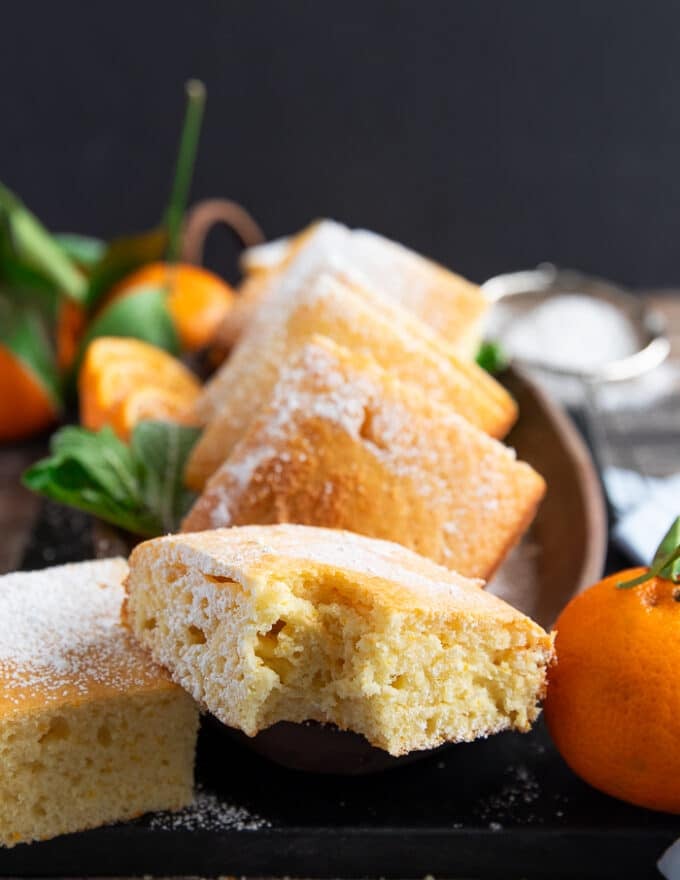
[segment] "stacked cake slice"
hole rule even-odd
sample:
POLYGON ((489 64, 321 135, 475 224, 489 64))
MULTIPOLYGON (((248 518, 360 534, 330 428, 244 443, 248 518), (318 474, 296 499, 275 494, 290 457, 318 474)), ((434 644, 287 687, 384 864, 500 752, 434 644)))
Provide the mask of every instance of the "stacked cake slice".
POLYGON ((317 335, 286 360, 270 397, 219 469, 212 475, 203 494, 182 525, 185 532, 250 523, 291 522, 352 530, 370 536, 394 540, 465 575, 488 579, 531 519, 545 488, 542 478, 529 466, 516 460, 513 452, 410 383, 403 383, 379 366, 370 355, 353 352, 317 335))
POLYGON ((344 281, 370 290, 385 301, 401 306, 443 336, 461 357, 474 357, 480 336, 482 323, 488 305, 478 286, 397 243, 375 233, 360 229, 352 230, 332 220, 322 220, 312 225, 297 235, 255 247, 245 252, 242 261, 245 278, 236 308, 228 315, 221 332, 224 347, 230 347, 247 326, 267 290, 296 273, 298 260, 315 261, 318 267, 344 281))
POLYGON ((253 523, 292 522, 340 528, 397 541, 469 576, 490 577, 530 522, 544 490, 542 479, 492 438, 503 438, 516 417, 516 404, 502 386, 473 363, 463 360, 418 318, 361 287, 353 286, 319 270, 312 250, 303 250, 292 270, 265 294, 232 356, 207 385, 197 405, 197 416, 208 422, 187 463, 187 485, 204 492, 182 527, 187 530, 253 523), (348 429, 347 409, 368 414, 348 429), (369 422, 383 426, 380 438, 372 437, 369 422))
POLYGON ((42 839, 140 815, 148 811, 180 808, 192 800, 194 752, 198 720, 195 704, 144 651, 119 621, 128 565, 119 558, 64 566, 37 572, 11 574, 0 578, 0 845, 11 846, 19 842, 42 839))
POLYGON ((324 221, 294 237, 250 251, 245 258, 246 281, 240 310, 225 332, 237 345, 197 400, 195 416, 206 427, 187 464, 186 483, 202 493, 181 526, 185 534, 142 545, 133 555, 128 610, 132 630, 183 686, 220 719, 250 735, 278 721, 322 720, 365 734, 370 742, 396 755, 513 727, 525 730, 536 714, 552 649, 550 637, 529 619, 479 589, 492 574, 529 525, 546 487, 541 477, 501 443, 517 417, 517 407, 505 389, 470 359, 485 304, 479 289, 378 236, 324 221))
POLYGON ((463 361, 421 322, 400 308, 380 300, 367 290, 350 286, 327 274, 308 271, 301 265, 299 275, 272 289, 259 307, 233 354, 206 386, 196 405, 196 417, 208 424, 188 463, 186 478, 191 488, 200 489, 230 453, 270 394, 284 365, 288 362, 293 351, 315 334, 325 335, 354 352, 370 356, 383 368, 402 381, 417 384, 428 397, 450 407, 483 431, 495 437, 504 437, 516 418, 516 404, 503 388, 475 364, 463 361))

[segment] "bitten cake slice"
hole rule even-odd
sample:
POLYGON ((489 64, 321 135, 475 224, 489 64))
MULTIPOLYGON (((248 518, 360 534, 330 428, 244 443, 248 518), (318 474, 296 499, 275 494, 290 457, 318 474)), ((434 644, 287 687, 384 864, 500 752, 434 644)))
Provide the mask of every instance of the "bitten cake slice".
POLYGON ((120 622, 126 564, 121 558, 61 566, 36 572, 10 574, 0 578, 0 846, 39 840, 137 816, 151 810, 178 809, 192 800, 194 750, 199 716, 195 704, 144 652, 120 622))
POLYGON ((136 547, 131 557, 126 618, 136 636, 190 693, 221 721, 251 736, 279 721, 317 720, 363 734, 370 743, 396 755, 487 735, 510 728, 526 731, 537 716, 553 641, 539 626, 501 600, 480 589, 478 581, 470 581, 398 545, 346 532, 295 525, 241 527, 159 538, 136 547))
POLYGON ((235 525, 286 522, 346 529, 373 537, 394 540, 467 576, 489 578, 531 521, 545 488, 543 480, 530 466, 515 459, 514 452, 472 426, 451 409, 428 399, 415 385, 399 382, 369 358, 317 335, 283 366, 270 400, 209 483, 182 525, 185 532, 235 525))
POLYGON ((270 291, 231 357, 207 384, 196 405, 196 418, 209 424, 191 453, 186 472, 186 481, 191 488, 199 490, 227 457, 271 392, 281 367, 293 350, 315 333, 324 335, 354 351, 371 354, 379 364, 403 381, 416 383, 432 398, 450 406, 482 430, 496 437, 503 437, 516 418, 516 406, 506 391, 474 363, 464 363, 420 321, 398 306, 378 302, 368 291, 352 288, 330 276, 309 273, 302 267, 293 292, 283 283, 270 291))
POLYGON ((219 334, 226 348, 236 340, 252 316, 261 297, 274 279, 288 271, 293 261, 303 249, 318 252, 321 268, 346 281, 368 287, 382 298, 393 301, 414 314, 445 338, 460 356, 471 358, 475 355, 481 334, 481 326, 488 304, 479 287, 419 254, 378 234, 362 229, 350 229, 332 220, 323 220, 313 224, 295 236, 256 246, 244 252, 240 263, 246 276, 235 312, 228 315, 219 334))

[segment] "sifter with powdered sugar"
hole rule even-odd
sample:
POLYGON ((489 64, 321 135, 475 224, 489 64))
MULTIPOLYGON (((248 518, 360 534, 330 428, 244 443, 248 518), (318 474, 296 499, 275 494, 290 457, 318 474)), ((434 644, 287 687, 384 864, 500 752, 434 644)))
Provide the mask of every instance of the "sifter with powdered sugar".
POLYGON ((568 270, 559 270, 551 264, 541 264, 536 269, 496 276, 481 285, 485 295, 495 304, 487 332, 490 337, 499 341, 514 363, 549 374, 589 382, 623 381, 639 377, 660 365, 668 356, 670 345, 665 333, 665 324, 660 314, 646 307, 641 298, 609 282, 568 270))
POLYGON ((497 276, 483 284, 484 293, 494 303, 486 337, 498 343, 511 362, 529 373, 584 420, 615 520, 614 539, 634 560, 646 564, 655 545, 676 516, 680 489, 680 367, 667 361, 670 345, 662 315, 647 306, 644 299, 607 281, 543 263, 533 270, 497 276))

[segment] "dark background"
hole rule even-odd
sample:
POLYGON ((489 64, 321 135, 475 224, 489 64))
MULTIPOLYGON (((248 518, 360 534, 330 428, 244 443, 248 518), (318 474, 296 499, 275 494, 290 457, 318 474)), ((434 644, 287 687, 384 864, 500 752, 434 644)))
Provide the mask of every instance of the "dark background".
MULTIPOLYGON (((183 80, 201 76, 208 86, 208 104, 193 195, 225 195, 245 202, 271 236, 291 231, 322 215, 373 228, 440 259, 476 280, 548 259, 636 285, 680 283, 680 3, 618 0, 467 0, 460 2, 381 0, 257 0, 253 2, 28 2, 3 4, 0 22, 0 175, 52 228, 107 236, 150 226, 158 219, 167 196, 183 107, 183 80)), ((211 254, 223 268, 234 259, 225 239, 212 242, 211 254)))

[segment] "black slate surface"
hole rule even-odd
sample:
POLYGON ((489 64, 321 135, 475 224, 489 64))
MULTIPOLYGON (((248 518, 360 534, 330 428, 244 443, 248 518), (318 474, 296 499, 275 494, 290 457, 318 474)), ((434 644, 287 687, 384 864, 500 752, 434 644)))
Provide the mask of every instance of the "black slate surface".
MULTIPOLYGON (((197 774, 200 790, 197 806, 177 816, 148 816, 134 822, 0 851, 0 876, 227 875, 343 877, 421 877, 429 873, 442 877, 497 878, 658 878, 655 863, 665 848, 680 836, 680 818, 634 808, 598 793, 577 778, 559 758, 541 722, 530 735, 509 733, 443 750, 416 763, 376 775, 360 777, 315 776, 278 767, 236 743, 220 725, 204 719, 199 745, 197 774)), ((87 518, 47 506, 28 549, 23 567, 30 568, 87 556, 91 551, 87 518)))

